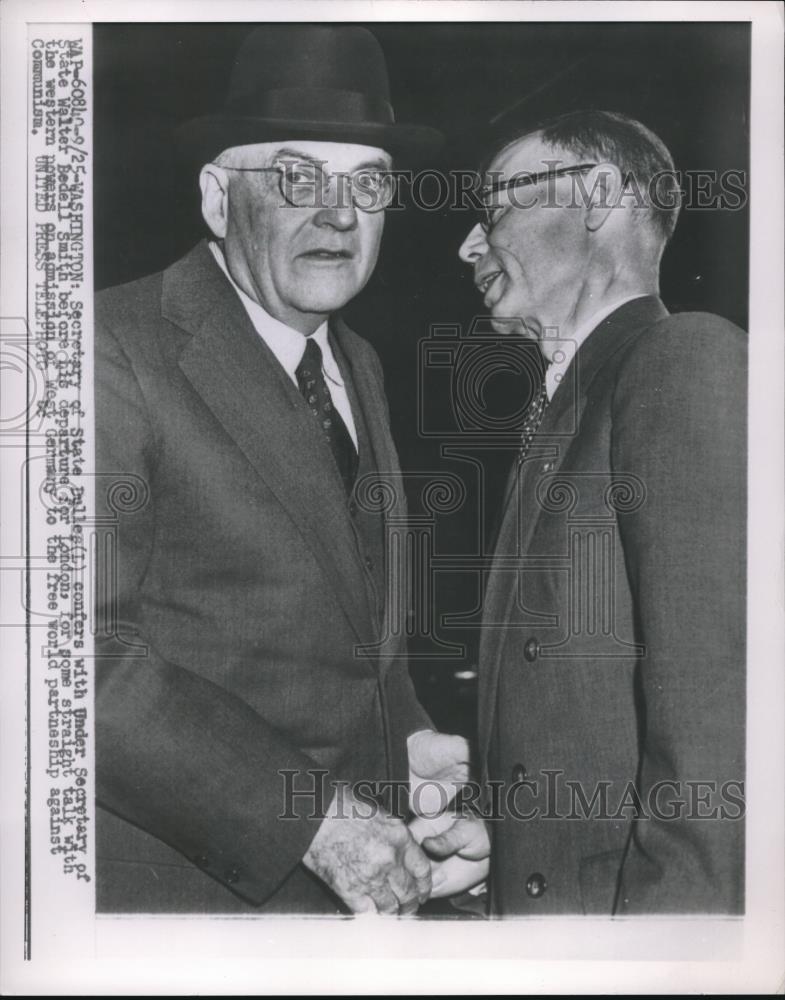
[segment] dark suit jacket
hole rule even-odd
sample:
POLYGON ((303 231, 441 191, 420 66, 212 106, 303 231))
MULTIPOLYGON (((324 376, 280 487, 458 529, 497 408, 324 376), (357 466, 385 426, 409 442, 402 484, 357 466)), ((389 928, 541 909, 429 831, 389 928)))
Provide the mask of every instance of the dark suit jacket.
POLYGON ((486 596, 480 679, 480 741, 485 777, 504 783, 501 820, 493 823, 492 908, 499 914, 690 912, 740 912, 743 908, 743 810, 745 706, 746 338, 740 329, 708 314, 669 315, 657 297, 627 302, 603 322, 583 344, 549 406, 527 457, 513 478, 486 596), (508 791, 518 782, 510 812, 508 791))
MULTIPOLYGON (((102 545, 107 578, 98 602, 104 621, 97 678, 98 908, 111 911, 337 912, 338 902, 300 863, 321 819, 313 797, 294 799, 294 819, 278 819, 286 809, 282 771, 324 770, 331 780, 407 778, 405 736, 430 724, 416 699, 399 647, 386 646, 384 659, 356 656, 356 647, 375 643, 383 633, 386 591, 382 515, 348 502, 332 456, 305 402, 257 333, 204 243, 163 273, 105 292, 96 301, 97 504, 108 525, 102 545)), ((369 345, 336 320, 330 333, 348 384, 360 436, 361 471, 399 475, 377 356, 369 345)), ((313 780, 301 776, 299 788, 312 788, 313 780)))

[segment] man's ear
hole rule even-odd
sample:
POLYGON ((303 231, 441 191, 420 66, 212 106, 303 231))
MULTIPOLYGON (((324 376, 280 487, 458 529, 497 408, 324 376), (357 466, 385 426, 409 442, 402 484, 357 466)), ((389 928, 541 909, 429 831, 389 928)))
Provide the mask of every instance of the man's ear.
POLYGON ((586 175, 585 186, 585 226, 591 231, 598 231, 609 217, 612 211, 621 209, 621 197, 624 185, 621 172, 615 164, 604 163, 596 166, 586 175))
POLYGON ((224 239, 226 235, 228 214, 228 181, 227 172, 220 167, 213 164, 207 164, 201 169, 199 180, 202 197, 201 207, 203 218, 217 239, 224 239))

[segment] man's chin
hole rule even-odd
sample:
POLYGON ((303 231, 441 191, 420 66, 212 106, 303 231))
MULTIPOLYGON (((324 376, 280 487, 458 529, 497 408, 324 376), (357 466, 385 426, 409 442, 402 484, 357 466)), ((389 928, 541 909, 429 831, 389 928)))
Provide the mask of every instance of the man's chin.
POLYGON ((496 333, 505 336, 515 336, 527 339, 537 339, 535 332, 529 328, 521 317, 498 314, 492 309, 491 316, 491 325, 496 333))
POLYGON ((309 296, 308 299, 297 303, 297 309, 301 312, 308 314, 323 315, 330 315, 344 308, 358 293, 357 291, 347 291, 345 295, 338 295, 334 294, 327 296, 309 296))
POLYGON ((350 280, 342 279, 340 275, 335 274, 330 282, 315 282, 305 279, 304 286, 298 289, 299 293, 297 307, 304 312, 330 314, 344 307, 359 294, 366 282, 359 282, 354 278, 350 280))

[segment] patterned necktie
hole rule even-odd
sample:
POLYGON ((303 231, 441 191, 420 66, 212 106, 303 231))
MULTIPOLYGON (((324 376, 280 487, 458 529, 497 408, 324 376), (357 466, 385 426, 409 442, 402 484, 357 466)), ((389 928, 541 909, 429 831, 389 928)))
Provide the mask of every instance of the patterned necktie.
POLYGON ((541 422, 549 401, 547 394, 545 381, 543 377, 539 390, 530 403, 525 413, 521 431, 521 442, 517 460, 519 465, 523 462, 541 422))
POLYGON ((358 455, 346 426, 338 411, 334 407, 322 370, 322 351, 313 337, 308 337, 304 354, 296 370, 296 375, 298 386, 313 415, 318 421, 332 452, 347 493, 351 492, 356 478, 358 465, 358 455))

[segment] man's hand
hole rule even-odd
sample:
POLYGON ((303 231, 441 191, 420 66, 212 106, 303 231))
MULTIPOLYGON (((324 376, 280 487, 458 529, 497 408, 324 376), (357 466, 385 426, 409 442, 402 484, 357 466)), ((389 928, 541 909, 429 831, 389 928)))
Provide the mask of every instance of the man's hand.
POLYGON ((445 813, 435 819, 415 818, 408 827, 416 841, 421 844, 429 854, 445 860, 431 862, 432 885, 431 898, 452 896, 477 886, 487 878, 489 867, 490 841, 485 823, 477 817, 471 816, 455 817, 445 813))
POLYGON ((468 742, 463 736, 438 733, 432 730, 422 730, 409 736, 407 743, 409 766, 410 794, 410 807, 415 814, 421 816, 435 816, 444 811, 455 796, 460 786, 468 781, 470 752, 468 742))
POLYGON ((357 803, 349 791, 340 788, 336 793, 329 810, 303 860, 304 864, 327 884, 354 913, 373 912, 395 914, 412 914, 428 898, 431 886, 430 863, 403 822, 379 810, 368 817, 368 803, 357 803))

